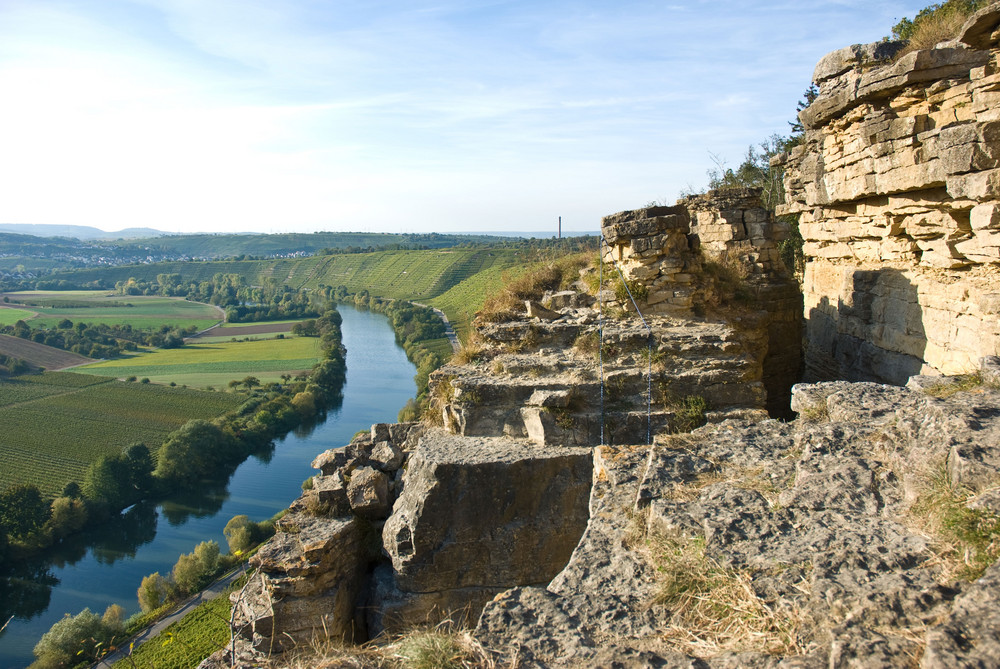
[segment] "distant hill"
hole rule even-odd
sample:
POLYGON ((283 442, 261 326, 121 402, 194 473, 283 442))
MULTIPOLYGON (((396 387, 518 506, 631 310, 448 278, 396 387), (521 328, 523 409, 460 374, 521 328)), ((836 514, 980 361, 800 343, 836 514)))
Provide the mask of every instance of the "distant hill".
POLYGON ((0 231, 10 232, 41 237, 62 237, 75 238, 81 240, 153 238, 173 234, 149 228, 129 228, 117 231, 108 232, 91 226, 40 224, 0 224, 0 231))
POLYGON ((41 367, 50 371, 92 362, 93 359, 35 342, 8 335, 0 335, 0 353, 24 360, 35 367, 41 367))

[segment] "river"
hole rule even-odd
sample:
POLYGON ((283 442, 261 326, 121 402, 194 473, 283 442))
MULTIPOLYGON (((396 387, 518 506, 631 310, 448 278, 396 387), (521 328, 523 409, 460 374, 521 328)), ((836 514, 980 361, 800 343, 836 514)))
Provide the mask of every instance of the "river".
MULTIPOLYGON (((87 607, 100 615, 110 603, 122 604, 130 615, 140 609, 135 594, 142 577, 156 571, 167 575, 180 554, 189 552, 201 541, 213 539, 226 551, 223 529, 229 519, 242 513, 257 521, 271 517, 300 494, 302 481, 317 472, 309 466, 315 456, 326 449, 347 444, 356 432, 378 422, 395 422, 397 412, 416 391, 413 378, 416 371, 396 342, 385 316, 340 305, 347 369, 343 404, 327 413, 326 420, 307 433, 291 434, 277 442, 271 455, 247 458, 226 484, 155 505, 136 505, 121 523, 105 529, 87 543, 69 547, 49 565, 37 565, 31 577, 19 583, 15 595, 41 611, 28 620, 14 619, 0 638, 0 669, 19 669, 33 662, 32 648, 43 633, 66 613, 75 614, 87 607), (52 583, 47 606, 43 608, 46 592, 45 580, 52 583)), ((10 590, 0 596, 13 596, 10 590)))

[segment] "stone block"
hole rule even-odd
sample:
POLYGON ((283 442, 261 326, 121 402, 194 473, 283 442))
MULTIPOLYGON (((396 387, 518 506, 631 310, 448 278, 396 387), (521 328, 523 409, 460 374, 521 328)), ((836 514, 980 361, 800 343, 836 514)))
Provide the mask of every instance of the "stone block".
POLYGON ((383 531, 383 544, 392 562, 399 588, 406 592, 423 593, 465 588, 501 587, 547 582, 564 566, 588 522, 592 464, 590 448, 543 449, 525 441, 499 437, 459 438, 440 431, 426 433, 408 462, 403 491, 383 531))
POLYGON ((390 473, 398 469, 402 464, 404 460, 404 455, 402 450, 389 441, 380 441, 373 446, 370 458, 371 463, 379 470, 385 472, 390 473))
POLYGON ((388 486, 389 480, 385 473, 369 466, 365 466, 354 470, 347 485, 347 494, 350 505, 355 514, 363 518, 374 519, 386 518, 391 508, 388 486))

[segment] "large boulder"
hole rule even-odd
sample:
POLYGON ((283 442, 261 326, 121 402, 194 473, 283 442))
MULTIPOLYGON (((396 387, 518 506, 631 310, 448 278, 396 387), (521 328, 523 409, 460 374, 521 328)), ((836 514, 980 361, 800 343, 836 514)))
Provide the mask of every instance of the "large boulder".
POLYGON ((436 430, 425 435, 409 460, 402 491, 383 530, 383 544, 395 571, 392 590, 415 595, 433 594, 435 601, 457 602, 439 593, 454 591, 473 592, 480 607, 483 591, 528 584, 545 584, 563 568, 587 525, 592 474, 592 450, 585 448, 543 449, 527 441, 505 438, 463 437, 436 430))

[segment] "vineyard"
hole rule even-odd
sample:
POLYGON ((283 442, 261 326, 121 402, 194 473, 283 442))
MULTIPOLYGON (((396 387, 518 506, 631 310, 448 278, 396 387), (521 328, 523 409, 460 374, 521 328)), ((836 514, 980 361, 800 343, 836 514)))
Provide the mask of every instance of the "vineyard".
POLYGON ((209 392, 144 384, 119 382, 106 378, 64 372, 21 377, 0 383, 0 400, 4 429, 0 436, 0 490, 18 482, 36 484, 44 495, 56 495, 70 481, 81 482, 89 464, 102 454, 119 452, 132 443, 143 442, 155 450, 168 434, 193 418, 211 418, 236 408, 245 398, 241 394, 209 392))
POLYGON ((35 366, 51 370, 56 370, 92 361, 92 359, 74 353, 31 341, 7 335, 0 335, 0 354, 22 359, 35 366))
POLYGON ((184 617, 170 625, 159 635, 136 647, 130 656, 120 660, 111 666, 121 669, 187 669, 197 666, 204 659, 224 646, 230 639, 229 619, 231 607, 228 594, 239 590, 240 579, 236 585, 230 587, 220 596, 200 604, 184 617))

